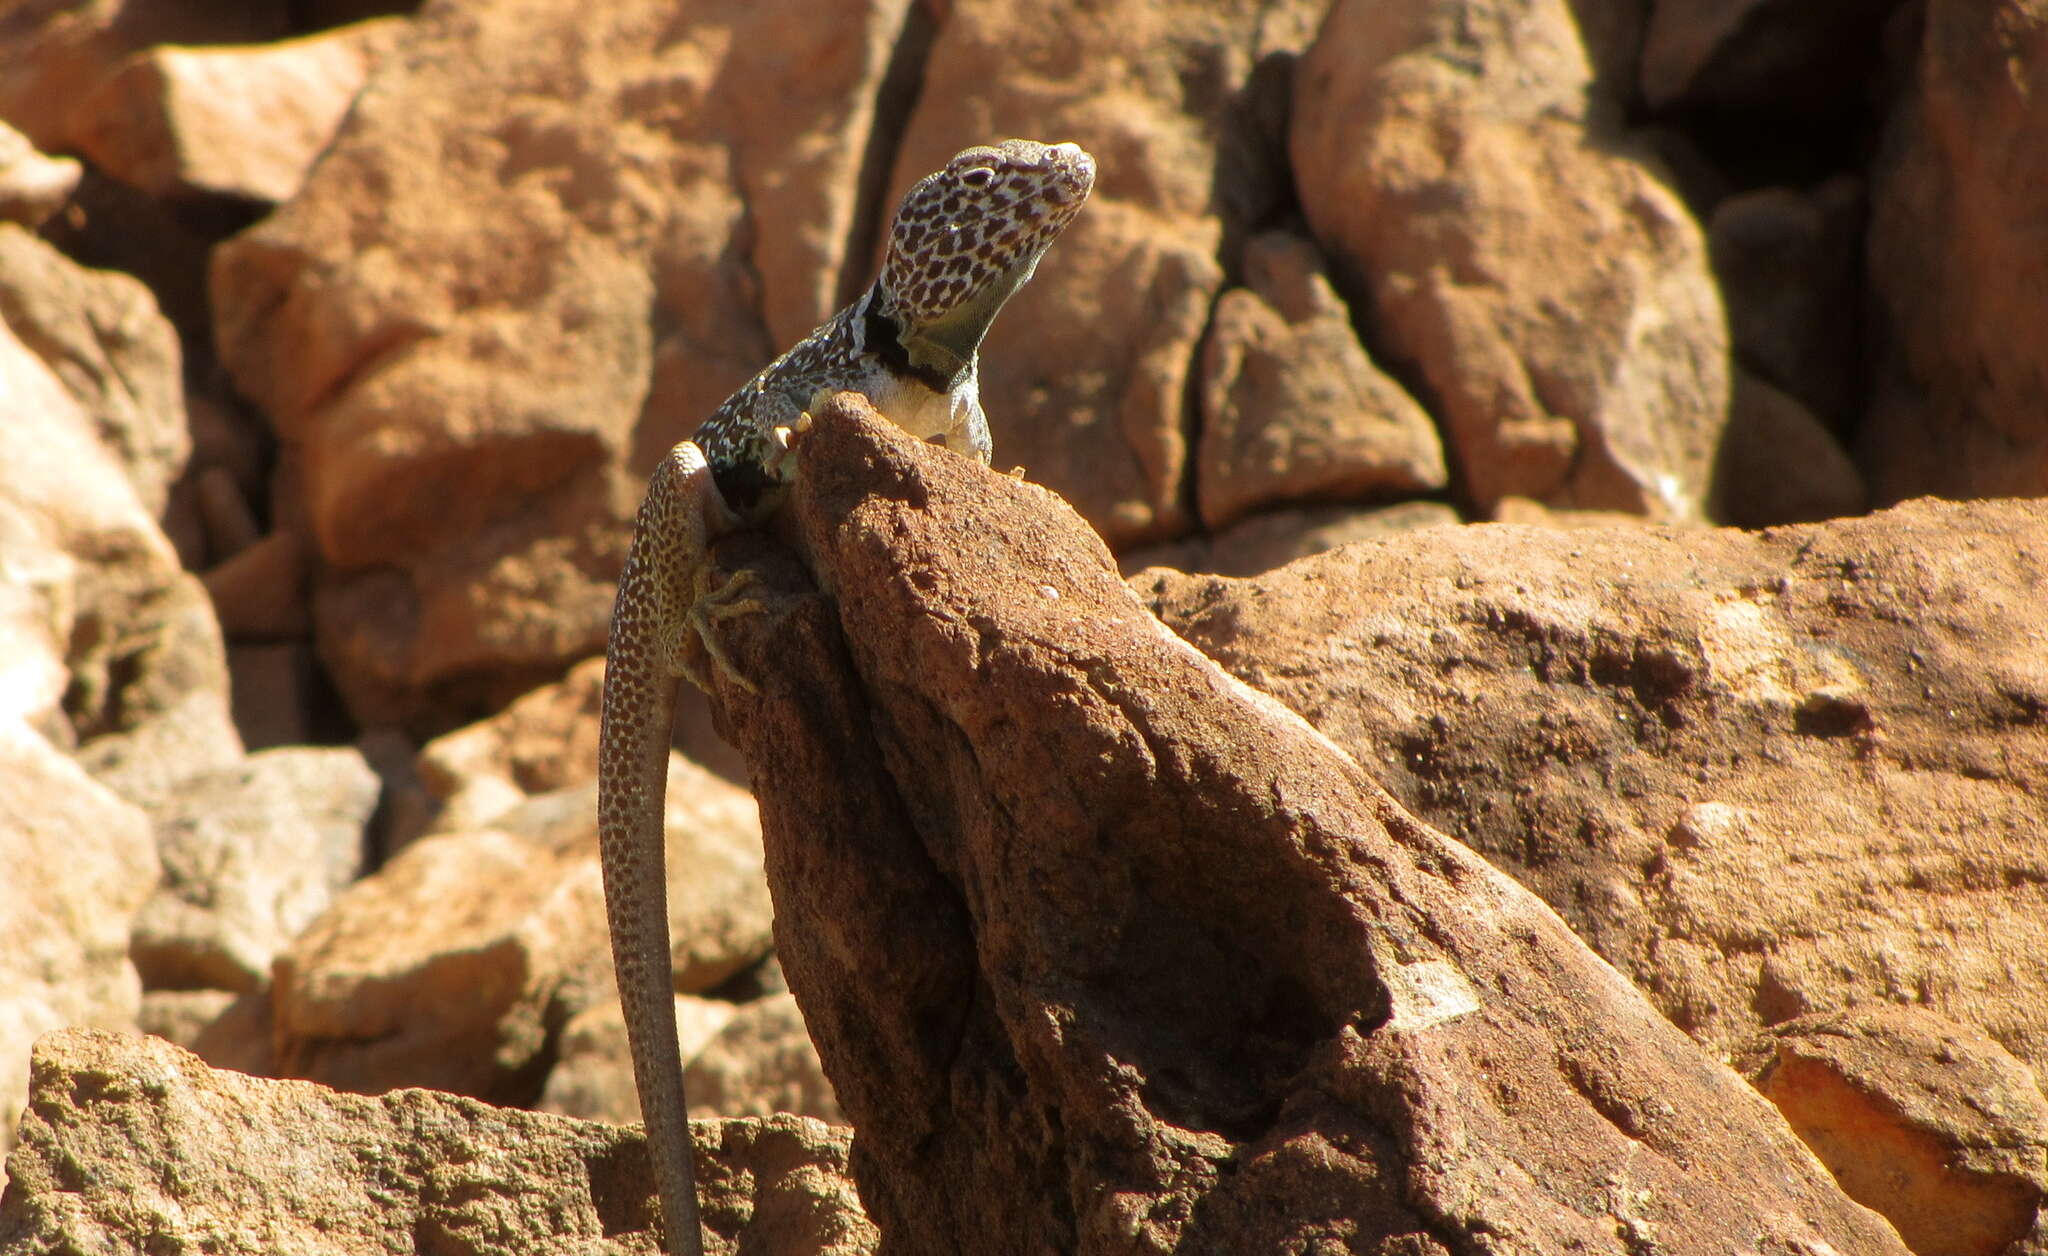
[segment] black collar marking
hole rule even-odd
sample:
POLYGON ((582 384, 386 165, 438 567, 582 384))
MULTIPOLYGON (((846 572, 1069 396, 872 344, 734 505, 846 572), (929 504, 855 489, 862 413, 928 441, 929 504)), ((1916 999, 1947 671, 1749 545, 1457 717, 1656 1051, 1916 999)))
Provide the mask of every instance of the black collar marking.
POLYGON ((949 394, 958 375, 949 376, 934 367, 914 365, 901 339, 900 329, 895 319, 882 311, 882 292, 879 282, 870 292, 865 303, 863 329, 864 347, 876 356, 891 373, 900 378, 914 378, 935 393, 949 394))

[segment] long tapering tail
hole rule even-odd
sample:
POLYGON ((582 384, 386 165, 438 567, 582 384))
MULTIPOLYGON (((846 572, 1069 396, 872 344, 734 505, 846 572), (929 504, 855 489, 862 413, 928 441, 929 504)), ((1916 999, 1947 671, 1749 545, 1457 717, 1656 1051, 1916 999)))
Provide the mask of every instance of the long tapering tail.
POLYGON ((635 1075, 666 1232, 666 1247, 675 1256, 701 1256, 703 1252, 693 1155, 677 1040, 666 890, 664 820, 667 767, 679 678, 676 658, 690 596, 691 563, 704 561, 705 529, 700 497, 710 480, 700 452, 685 442, 657 467, 638 515, 614 608, 603 686, 598 783, 599 840, 610 936, 635 1075))

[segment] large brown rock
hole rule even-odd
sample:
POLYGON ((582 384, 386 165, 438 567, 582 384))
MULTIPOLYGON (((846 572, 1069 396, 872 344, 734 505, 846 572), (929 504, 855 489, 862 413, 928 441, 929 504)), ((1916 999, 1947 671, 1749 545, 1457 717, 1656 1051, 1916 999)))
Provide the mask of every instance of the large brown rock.
POLYGON ((288 32, 291 6, 279 0, 232 3, 204 0, 30 0, 9 6, 6 22, 0 24, 0 64, 8 68, 0 77, 0 115, 47 152, 75 147, 75 127, 82 122, 83 106, 98 85, 135 53, 163 43, 245 43, 280 38, 288 32))
POLYGON ((875 96, 909 0, 820 8, 791 1, 734 8, 633 0, 596 6, 502 3, 428 6, 396 52, 380 60, 331 148, 289 204, 214 254, 215 341, 238 387, 265 411, 286 446, 279 475, 304 486, 289 499, 323 560, 314 610, 322 653, 352 711, 365 724, 406 720, 435 732, 503 702, 600 647, 639 479, 661 451, 704 419, 729 391, 831 311, 849 254, 875 96))
POLYGON ((2037 316, 2048 271, 2048 242, 2039 230, 2039 207, 2030 190, 2048 180, 2048 113, 2038 106, 2048 87, 2048 0, 1930 0, 1911 80, 1888 119, 1871 172, 1867 277, 1876 374, 1858 448, 1876 497, 1884 503, 1923 493, 1957 497, 2048 494, 2048 384, 2040 365, 2048 355, 2048 326, 2037 316))
MULTIPOLYGON (((717 708, 755 770, 778 918, 779 955, 842 1104, 859 1129, 854 1172, 894 1252, 1225 1253, 1286 1250, 1612 1252, 1905 1252, 1885 1224, 1846 1199, 1769 1106, 1666 1021, 1534 896, 1402 810, 1335 745, 1162 629, 1124 587, 1099 539, 1053 494, 913 441, 843 393, 808 438, 790 521, 831 601, 805 594, 803 574, 764 558, 767 613, 729 622, 726 643, 758 695, 721 681, 717 708)), ((721 550, 729 558, 773 551, 747 537, 721 550)))
POLYGON ((1246 287, 1227 291, 1218 302, 1203 350, 1197 493, 1203 524, 1219 530, 1260 506, 1321 498, 1395 498, 1439 491, 1448 484, 1442 445, 1428 414, 1368 357, 1314 245, 1300 237, 1274 231, 1254 238, 1245 246, 1246 287))
POLYGON ((374 59, 397 42, 405 24, 396 18, 292 40, 254 46, 204 47, 156 46, 120 64, 81 105, 72 129, 74 141, 103 171, 157 197, 174 198, 205 194, 274 202, 291 196, 354 100, 374 59))
MULTIPOLYGON (((551 1251, 616 1256, 650 1251, 655 1203, 641 1135, 635 1130, 498 1107, 422 1089, 370 1099, 296 1081, 263 1080, 208 1068, 198 1058, 163 1041, 70 1030, 42 1040, 33 1061, 33 1097, 0 1211, 0 1249, 23 1256, 84 1252, 202 1251, 232 1256, 301 1252, 367 1256, 409 1251, 501 1256, 551 1251)), ((698 1177, 712 1256, 864 1256, 877 1248, 875 1229, 861 1212, 847 1173, 848 1132, 796 1116, 697 1122, 698 1177)))
POLYGON ((1923 501, 1857 520, 1756 532, 1585 527, 1568 531, 1500 525, 1434 529, 1351 546, 1245 582, 1153 572, 1141 578, 1161 618, 1239 676, 1274 694, 1370 766, 1403 801, 1536 889, 1671 1018, 1713 1050, 1732 1050, 1765 1024, 1869 1001, 1916 1002, 1984 1031, 2039 1069, 2048 1055, 2048 755, 2048 639, 2039 626, 2048 579, 2048 506, 2033 501, 1957 505, 1923 501))
POLYGON ((1296 73, 1289 144, 1303 211, 1352 292, 1366 301, 1365 321, 1389 364, 1411 371, 1439 421, 1472 503, 1489 515, 1503 497, 1522 496, 1565 508, 1618 510, 1677 522, 1709 515, 1712 459, 1729 411, 1728 335, 1700 229, 1640 146, 1623 131, 1585 33, 1567 0, 1481 0, 1452 6, 1427 0, 1338 0, 1296 73))

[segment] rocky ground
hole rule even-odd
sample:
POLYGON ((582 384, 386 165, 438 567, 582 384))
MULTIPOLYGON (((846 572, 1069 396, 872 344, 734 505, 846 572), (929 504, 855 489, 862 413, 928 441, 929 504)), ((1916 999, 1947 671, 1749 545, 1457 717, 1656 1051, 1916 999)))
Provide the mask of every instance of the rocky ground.
POLYGON ((606 615, 642 479, 741 380, 869 281, 878 225, 902 189, 962 145, 1008 134, 1081 141, 1100 161, 1097 194, 986 346, 982 386, 1006 479, 892 438, 849 405, 821 420, 786 541, 740 538, 720 551, 776 592, 731 642, 762 694, 723 691, 687 710, 670 768, 670 916, 708 1227, 726 1252, 2048 1253, 2048 471, 2047 0, 1201 0, 813 4, 523 0, 19 0, 0 7, 0 869, 0 1251, 651 1251, 654 1219, 602 922, 591 784, 606 615))

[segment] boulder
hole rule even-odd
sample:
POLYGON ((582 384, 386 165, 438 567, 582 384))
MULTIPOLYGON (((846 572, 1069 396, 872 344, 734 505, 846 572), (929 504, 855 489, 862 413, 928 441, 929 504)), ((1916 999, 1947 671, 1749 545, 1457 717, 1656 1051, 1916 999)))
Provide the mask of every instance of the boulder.
POLYGON ((1399 799, 1535 889, 1670 1017, 1714 1052, 1731 1052, 1768 1024, 1871 1002, 1913 1002, 1983 1031, 2038 1070, 2048 1063, 2048 737, 2048 642, 2038 618, 2048 587, 2048 504, 1917 502, 1863 518, 1761 531, 1481 525, 1398 534, 1300 561, 1247 582, 1150 571, 1139 582, 1165 622, 1240 677, 1274 695, 1369 766, 1399 799))
POLYGON ((1485 516, 1505 497, 1522 496, 1565 508, 1618 510, 1681 523, 1712 516, 1711 466, 1729 412, 1728 335, 1702 232, 1640 140, 1625 133, 1591 39, 1568 0, 1482 0, 1450 6, 1427 0, 1338 0, 1297 70, 1289 141, 1302 207, 1318 241, 1330 252, 1383 361, 1411 378, 1437 418, 1472 505, 1485 516))
MULTIPOLYGON (((162 1041, 72 1029, 43 1039, 34 1056, 31 1106, 0 1205, 0 1247, 23 1256, 89 1251, 199 1250, 233 1256, 305 1251, 360 1256, 427 1250, 501 1256, 547 1251, 613 1256, 647 1252, 656 1238, 651 1176, 637 1130, 502 1108, 434 1091, 408 1090, 377 1098, 340 1093, 306 1082, 265 1080, 209 1068, 194 1055, 162 1041)), ((714 1256, 864 1256, 877 1250, 877 1232, 862 1213, 847 1173, 849 1131, 799 1117, 697 1122, 698 1176, 714 1256)))
POLYGON ((1098 537, 1055 495, 915 441, 841 393, 806 438, 789 521, 804 560, 750 535, 720 546, 721 565, 752 565, 766 610, 725 622, 725 643, 743 679, 719 678, 713 705, 756 773, 783 966, 839 1098, 860 1133, 853 1167, 867 1206, 895 1252, 1252 1252, 1338 1244, 1357 1250, 1810 1251, 1904 1254, 1888 1225, 1846 1198, 1765 1101, 1678 1031, 1537 898, 1401 808, 1338 746, 1159 626, 1122 582, 1098 537))

